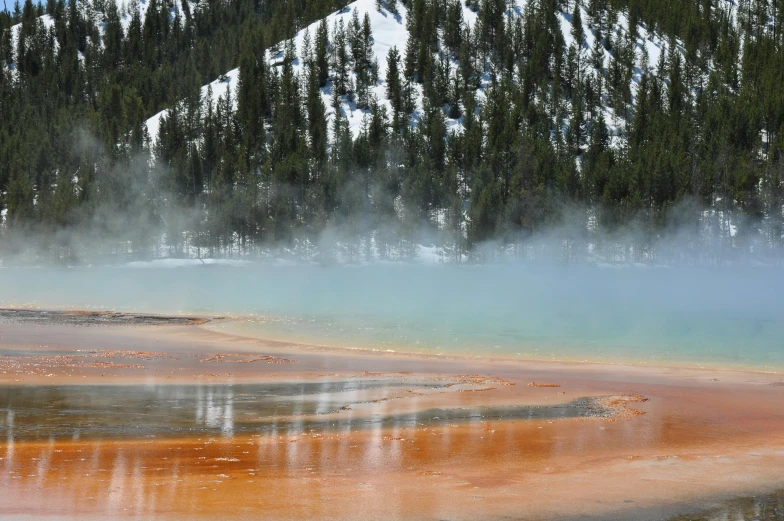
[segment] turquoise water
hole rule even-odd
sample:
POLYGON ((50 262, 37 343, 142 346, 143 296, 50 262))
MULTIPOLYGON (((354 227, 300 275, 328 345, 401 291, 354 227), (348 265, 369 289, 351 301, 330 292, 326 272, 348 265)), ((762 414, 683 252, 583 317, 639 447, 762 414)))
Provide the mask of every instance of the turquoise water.
POLYGON ((243 267, 159 268, 0 269, 0 305, 27 305, 113 309, 122 310, 242 315, 241 322, 217 326, 248 335, 342 347, 547 359, 622 362, 784 370, 784 270, 769 268, 638 268, 608 269, 589 265, 573 266, 522 264, 471 266, 378 265, 333 267, 264 265, 256 264, 243 267))

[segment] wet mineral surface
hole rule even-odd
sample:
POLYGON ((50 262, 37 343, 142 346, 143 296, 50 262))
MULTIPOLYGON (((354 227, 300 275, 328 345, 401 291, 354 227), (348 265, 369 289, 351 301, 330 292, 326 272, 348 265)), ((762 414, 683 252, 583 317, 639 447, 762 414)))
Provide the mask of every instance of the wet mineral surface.
POLYGON ((129 313, 124 313, 109 311, 80 311, 0 308, 0 323, 32 324, 39 325, 73 325, 77 326, 114 325, 193 325, 207 322, 206 318, 186 316, 171 316, 151 314, 129 313))
POLYGON ((249 339, 211 331, 187 322, 161 327, 120 327, 116 324, 81 322, 83 313, 0 320, 0 519, 162 519, 210 521, 220 519, 341 520, 477 520, 666 519, 712 521, 780 518, 780 496, 770 491, 784 487, 784 389, 780 375, 680 368, 554 363, 414 355, 334 349, 249 339))
POLYGON ((673 517, 670 521, 784 521, 784 489, 756 496, 736 498, 723 502, 718 506, 702 511, 673 517))
POLYGON ((330 432, 378 428, 400 428, 435 427, 446 424, 520 420, 546 420, 584 418, 614 418, 618 412, 599 398, 580 398, 567 403, 548 406, 531 406, 523 405, 434 408, 404 412, 372 409, 367 406, 393 399, 404 399, 396 392, 445 392, 451 384, 444 383, 355 380, 314 383, 163 385, 151 386, 133 385, 37 386, 0 386, 0 437, 13 442, 60 439, 143 438, 276 433, 282 430, 330 432), (364 407, 366 414, 349 415, 348 412, 361 412, 364 407))

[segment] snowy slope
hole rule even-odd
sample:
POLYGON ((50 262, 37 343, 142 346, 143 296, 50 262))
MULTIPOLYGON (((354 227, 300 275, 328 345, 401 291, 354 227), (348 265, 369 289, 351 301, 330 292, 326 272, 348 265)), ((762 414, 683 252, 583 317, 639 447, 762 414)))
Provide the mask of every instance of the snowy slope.
MULTIPOLYGON (((16 54, 18 47, 18 43, 19 33, 21 29, 21 24, 17 24, 11 27, 11 41, 13 49, 13 57, 16 61, 16 54)), ((51 29, 54 25, 54 19, 48 15, 44 15, 39 18, 40 22, 45 26, 47 30, 51 29)))
MULTIPOLYGON (((150 0, 115 0, 123 29, 127 34, 132 18, 133 8, 138 8, 142 24, 150 4, 150 0)), ((104 33, 106 16, 99 5, 92 0, 78 2, 78 7, 84 17, 93 21, 97 27, 102 38, 104 33)), ((13 57, 16 61, 16 51, 18 47, 18 36, 21 29, 21 23, 11 26, 11 38, 13 49, 13 57)), ((174 0, 170 12, 171 19, 178 15, 184 21, 184 14, 181 7, 183 2, 189 0, 174 0)), ((46 14, 38 18, 47 30, 51 30, 55 22, 50 15, 46 14)), ((189 2, 190 7, 194 9, 198 2, 189 2)), ((80 52, 80 59, 85 58, 80 52)))
MULTIPOLYGON (((375 0, 357 0, 338 12, 327 16, 328 30, 331 35, 337 22, 342 19, 345 27, 350 22, 353 10, 357 11, 360 21, 366 13, 369 15, 373 38, 373 51, 379 66, 379 82, 371 89, 381 105, 385 105, 389 113, 391 106, 385 94, 386 61, 389 50, 394 45, 403 56, 408 38, 406 27, 407 11, 405 6, 398 2, 398 14, 393 14, 385 9, 377 10, 375 0)), ((654 69, 662 52, 668 52, 668 41, 654 34, 650 34, 644 26, 639 26, 637 30, 638 39, 636 52, 638 61, 643 47, 648 50, 648 66, 654 69)), ((212 98, 214 103, 231 89, 232 101, 236 100, 239 70, 235 69, 225 74, 223 79, 217 79, 202 88, 202 98, 206 98, 208 86, 212 88, 212 98)), ((357 109, 356 104, 344 102, 341 107, 354 137, 359 134, 366 111, 357 109)), ((293 44, 298 56, 294 63, 294 73, 303 73, 301 52, 305 31, 314 39, 320 21, 312 24, 295 35, 293 44)), ((573 43, 571 13, 561 12, 558 15, 567 49, 573 43)), ((585 35, 584 51, 586 58, 590 54, 595 38, 593 30, 588 26, 588 13, 582 8, 583 31, 585 35)), ((605 116, 611 137, 620 134, 620 123, 611 110, 605 107, 605 116)), ((147 120, 148 133, 154 141, 157 137, 160 119, 167 111, 163 111, 147 120)), ((628 33, 628 19, 622 14, 613 28, 613 39, 628 33)), ((334 110, 331 104, 331 93, 329 85, 322 90, 322 97, 327 110, 328 122, 334 120, 334 110)), ((529 0, 516 0, 505 15, 509 17, 520 16, 529 0)), ((473 28, 477 19, 477 14, 463 4, 463 18, 466 25, 473 28)), ((412 116, 417 120, 422 107, 421 86, 417 85, 416 102, 417 112, 412 116)), ((447 130, 462 131, 461 120, 447 119, 447 130)), ((640 67, 636 67, 632 83, 632 93, 636 92, 636 85, 639 81, 642 71, 640 67)), ((268 51, 265 57, 270 64, 280 60, 281 54, 273 55, 268 51)), ((484 98, 484 87, 489 80, 486 76, 477 95, 480 104, 484 98)), ((604 49, 604 66, 608 68, 613 56, 604 49)), ((355 80, 353 71, 350 77, 355 80)), ((452 67, 452 75, 456 68, 452 67)))
MULTIPOLYGON (((342 19, 345 27, 351 21, 352 11, 356 9, 361 20, 366 12, 369 14, 373 37, 373 51, 379 65, 379 81, 372 89, 379 102, 386 105, 391 112, 391 106, 385 94, 386 87, 383 81, 386 71, 387 54, 392 46, 396 46, 402 55, 408 36, 406 25, 407 12, 405 6, 398 4, 398 15, 384 10, 380 12, 375 9, 375 0, 357 0, 340 11, 327 16, 328 31, 330 35, 338 21, 342 19)), ((208 88, 212 89, 212 102, 217 102, 218 98, 225 97, 227 91, 231 90, 232 101, 236 101, 237 88, 239 76, 239 69, 233 69, 201 89, 202 98, 206 100, 208 88)), ((320 20, 300 31, 294 38, 294 46, 297 52, 297 57, 292 64, 295 74, 303 73, 303 61, 300 56, 306 29, 314 40, 320 20)), ((341 108, 347 119, 353 135, 357 136, 360 130, 365 111, 357 109, 354 103, 343 103, 341 108)), ((154 141, 157 137, 160 119, 168 111, 164 110, 150 118, 147 122, 148 133, 154 141)), ((327 109, 328 121, 334 120, 334 111, 331 102, 329 86, 322 89, 322 98, 327 109)), ((282 53, 275 54, 268 50, 265 54, 266 61, 270 64, 280 61, 282 53)), ((355 74, 351 72, 351 79, 355 81, 355 74)))
MULTIPOLYGON (((398 2, 398 13, 392 14, 385 9, 377 10, 375 0, 358 0, 349 4, 342 10, 327 17, 328 29, 330 36, 336 23, 342 19, 344 26, 348 25, 355 9, 361 21, 367 12, 371 24, 373 39, 373 51, 379 67, 379 81, 371 90, 379 102, 390 111, 391 107, 385 93, 386 87, 384 82, 387 54, 392 46, 396 46, 402 56, 408 37, 406 27, 407 11, 405 6, 398 2)), ((649 69, 654 70, 662 53, 668 52, 669 41, 659 35, 649 33, 645 26, 639 25, 637 29, 636 62, 631 88, 634 95, 642 72, 639 62, 643 47, 647 50, 649 69)), ((208 88, 212 88, 212 99, 214 104, 231 89, 232 101, 236 100, 239 70, 235 68, 201 88, 202 99, 207 99, 208 88)), ((118 0, 117 5, 124 29, 129 27, 132 10, 138 8, 143 21, 151 0, 118 0)), ((359 134, 366 111, 358 109, 354 103, 343 102, 341 109, 354 136, 359 134)), ((294 47, 298 55, 293 64, 295 73, 304 72, 300 56, 305 30, 314 40, 319 21, 300 31, 294 38, 294 47)), ((605 118, 613 146, 619 144, 617 137, 622 133, 622 122, 609 107, 605 107, 605 118)), ((104 25, 104 14, 95 8, 91 0, 78 3, 85 15, 92 18, 102 33, 104 25)), ((595 34, 588 24, 589 16, 584 7, 582 11, 583 31, 585 35, 584 52, 587 59, 594 45, 595 34)), ((559 12, 558 17, 567 48, 573 44, 571 13, 559 12)), ((162 111, 147 120, 147 129, 153 141, 157 139, 160 119, 167 111, 162 111)), ((622 12, 612 30, 614 39, 628 33, 628 19, 622 12)), ((505 14, 509 17, 520 16, 530 0, 514 0, 505 14)), ((329 85, 321 91, 329 122, 335 119, 329 85)), ((477 20, 477 14, 461 2, 464 22, 473 29, 477 20)), ((731 19, 735 20, 737 13, 737 0, 721 0, 719 7, 730 13, 731 19)), ((422 101, 421 86, 416 85, 417 92, 415 98, 417 110, 412 117, 416 120, 420 114, 422 101)), ((184 16, 181 6, 184 0, 175 0, 170 11, 172 16, 184 16)), ((447 119, 447 130, 462 131, 461 121, 447 119)), ((265 58, 271 64, 280 60, 281 56, 267 50, 265 58)), ((50 16, 45 15, 40 19, 48 29, 55 23, 50 16)), ((12 26, 12 38, 15 49, 20 26, 12 26)), ((605 67, 608 68, 613 57, 611 53, 603 50, 605 67)), ((476 95, 480 104, 484 98, 484 84, 476 95)), ((198 9, 198 2, 188 2, 193 10, 198 9)), ((355 80, 354 73, 350 72, 351 80, 355 80)), ((676 43, 682 53, 680 41, 676 43)), ((484 77, 485 84, 489 79, 484 77)))

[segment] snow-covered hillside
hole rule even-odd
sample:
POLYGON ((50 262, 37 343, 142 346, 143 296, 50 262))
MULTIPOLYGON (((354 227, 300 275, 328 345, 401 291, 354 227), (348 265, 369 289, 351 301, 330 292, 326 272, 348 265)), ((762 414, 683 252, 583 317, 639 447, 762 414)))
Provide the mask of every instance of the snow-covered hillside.
MULTIPOLYGON (((385 78, 388 52, 394 45, 402 55, 408 39, 406 24, 408 13, 404 5, 397 3, 397 13, 393 13, 382 7, 379 11, 375 0, 358 0, 326 18, 330 36, 340 21, 347 27, 355 10, 361 20, 368 14, 373 36, 373 51, 378 63, 378 82, 372 87, 372 91, 379 103, 391 109, 390 103, 386 96, 385 78)), ((643 48, 647 51, 647 66, 655 69, 662 53, 668 52, 669 40, 648 32, 641 24, 637 29, 636 67, 631 86, 633 94, 642 73, 643 65, 640 61, 643 48)), ((239 76, 239 69, 232 69, 202 88, 202 98, 207 99, 208 88, 211 88, 213 103, 231 90, 232 103, 236 101, 236 92, 239 76)), ((358 109, 355 103, 344 101, 340 107, 354 136, 358 135, 367 111, 358 109)), ((295 34, 293 41, 297 56, 293 63, 295 73, 303 73, 302 47, 306 32, 313 38, 320 22, 316 22, 295 34)), ((588 25, 589 16, 584 6, 582 12, 584 40, 583 49, 586 59, 595 46, 596 31, 588 25)), ((566 47, 573 45, 572 26, 572 14, 567 12, 557 13, 566 47)), ((622 123, 609 107, 605 107, 605 118, 612 141, 620 134, 622 123)), ((521 16, 528 7, 529 0, 516 0, 505 13, 508 18, 521 16)), ((628 33, 628 18, 622 13, 612 29, 612 38, 618 38, 628 33)), ((471 29, 477 24, 477 13, 461 1, 463 22, 471 29)), ((147 127, 152 140, 156 139, 161 118, 167 111, 162 111, 147 120, 147 127)), ((334 119, 330 84, 321 90, 329 122, 334 119)), ((421 86, 415 85, 416 92, 414 121, 421 115, 422 103, 421 86)), ((273 64, 282 60, 282 51, 274 49, 265 53, 266 63, 273 64)), ((459 132, 462 128, 462 118, 454 119, 447 118, 447 129, 459 132)), ((477 93, 479 103, 483 101, 485 88, 491 79, 485 74, 482 79, 482 85, 477 93)), ((603 49, 605 68, 608 68, 613 57, 612 53, 603 49)), ((452 60, 452 75, 456 73, 456 61, 452 60)), ((682 44, 676 40, 677 49, 682 53, 682 44)), ((356 81, 356 74, 350 72, 352 81, 356 81)))
MULTIPOLYGON (((152 0, 117 0, 116 4, 123 30, 127 33, 133 17, 133 13, 138 10, 142 24, 152 0)), ((106 6, 103 2, 99 3, 92 0, 80 1, 77 5, 83 17, 95 23, 102 39, 104 34, 106 21, 106 6)), ((189 0, 173 0, 168 3, 170 17, 178 16, 184 19, 182 4, 189 0)), ((17 59, 16 53, 18 48, 18 38, 22 23, 11 26, 11 39, 13 60, 17 59)), ((38 18, 40 24, 49 31, 54 27, 55 21, 48 13, 38 18)), ((189 2, 190 9, 195 9, 198 2, 189 2)), ((103 42, 93 42, 101 46, 103 42)), ((57 44, 57 39, 55 35, 55 44, 57 44)), ((80 53, 81 60, 84 54, 80 53)), ((13 62, 11 68, 15 68, 13 62)))
MULTIPOLYGON (((358 0, 326 18, 330 35, 340 20, 347 27, 355 10, 361 20, 368 13, 373 37, 373 52, 378 64, 378 81, 371 89, 379 103, 391 109, 386 93, 385 77, 388 51, 395 45, 402 55, 408 39, 406 24, 408 13, 406 7, 399 2, 395 14, 384 8, 378 10, 376 0, 358 0)), ((662 54, 668 52, 669 40, 649 32, 644 25, 638 25, 635 52, 637 65, 631 81, 631 90, 633 95, 645 64, 654 70, 662 54), (641 63, 644 48, 647 53, 647 64, 641 63)), ((208 88, 212 90, 212 99, 214 103, 231 89, 232 102, 236 101, 239 69, 232 69, 201 88, 202 99, 207 99, 208 88)), ((123 27, 127 32, 134 11, 138 10, 142 23, 152 0, 118 0, 117 7, 123 27)), ((357 108, 356 104, 344 100, 341 109, 354 136, 358 135, 367 111, 357 108)), ((319 21, 298 32, 293 39, 297 56, 293 63, 294 73, 303 73, 302 46, 306 33, 314 37, 319 21)), ((84 16, 93 20, 103 35, 106 14, 93 1, 85 1, 78 4, 84 16)), ((587 8, 582 7, 583 32, 585 36, 583 51, 587 57, 595 47, 596 30, 589 26, 587 8)), ((623 123, 608 106, 603 109, 612 143, 617 144, 617 136, 622 135, 623 123)), ((557 12, 566 48, 574 44, 572 14, 568 12, 557 12)), ((622 12, 611 30, 613 39, 629 34, 628 19, 622 12)), ((530 0, 515 0, 505 14, 510 18, 521 16, 528 7, 530 0)), ((152 141, 156 141, 161 117, 168 111, 164 110, 148 119, 147 128, 152 141)), ((461 2, 463 22, 470 28, 476 27, 477 17, 475 10, 461 2)), ((334 120, 330 84, 321 90, 329 121, 334 120)), ((415 112, 412 117, 416 121, 421 114, 422 102, 421 86, 415 85, 415 112)), ((725 0, 719 5, 728 12, 734 21, 738 10, 734 0, 725 0)), ((272 65, 282 59, 282 53, 279 49, 267 50, 264 57, 272 65)), ((175 0, 169 3, 171 16, 183 16, 182 2, 189 0, 175 0)), ((447 119, 447 128, 458 132, 462 130, 461 119, 447 119)), ((11 28, 13 48, 17 49, 17 40, 21 23, 11 28)), ((55 24, 51 16, 45 15, 39 18, 44 27, 49 29, 55 24)), ((480 103, 483 99, 484 88, 490 80, 486 74, 477 95, 480 103)), ((611 52, 602 49, 606 69, 614 58, 611 52)), ((188 2, 191 9, 198 9, 198 2, 188 2)), ((679 51, 683 52, 681 42, 675 41, 679 51)), ((355 82, 355 72, 350 72, 351 78, 355 82)), ((454 75, 457 67, 452 67, 454 75)))
MULTIPOLYGON (((357 0, 340 11, 327 17, 328 30, 331 35, 336 25, 341 20, 346 27, 351 20, 353 10, 357 11, 361 20, 368 12, 373 36, 373 52, 379 64, 379 80, 371 90, 380 102, 390 108, 385 92, 386 87, 383 79, 385 75, 387 54, 392 47, 396 46, 401 53, 404 48, 408 37, 406 27, 407 9, 399 3, 398 13, 391 13, 385 9, 381 11, 376 10, 374 0, 357 0)), ((239 69, 233 69, 202 88, 201 94, 203 99, 207 98, 208 89, 211 88, 213 102, 226 95, 227 91, 231 90, 232 101, 236 101, 236 92, 239 76, 239 69)), ((301 57, 301 51, 306 32, 313 38, 320 23, 319 21, 298 32, 293 39, 297 55, 293 63, 294 72, 298 74, 303 72, 303 61, 301 57)), ((354 136, 358 134, 366 111, 360 110, 352 103, 343 103, 342 108, 354 136)), ((148 119, 147 125, 150 136, 154 139, 157 135, 160 119, 168 111, 163 111, 148 119)), ((330 121, 334 118, 334 110, 331 105, 331 92, 329 85, 322 90, 322 97, 327 110, 327 114, 330 121)), ((273 64, 280 61, 283 56, 282 51, 274 49, 265 52, 266 63, 273 64)), ((421 108, 421 93, 419 93, 417 106, 421 108)), ((352 81, 356 79, 355 74, 350 72, 352 81)))
MULTIPOLYGON (((11 27, 11 33, 12 53, 14 61, 16 61, 17 57, 16 55, 18 47, 18 43, 19 33, 21 29, 21 23, 15 25, 11 27)), ((40 24, 48 30, 50 30, 54 25, 54 20, 51 16, 47 14, 42 16, 38 19, 40 24)), ((11 65, 13 70, 15 64, 15 63, 11 65)))

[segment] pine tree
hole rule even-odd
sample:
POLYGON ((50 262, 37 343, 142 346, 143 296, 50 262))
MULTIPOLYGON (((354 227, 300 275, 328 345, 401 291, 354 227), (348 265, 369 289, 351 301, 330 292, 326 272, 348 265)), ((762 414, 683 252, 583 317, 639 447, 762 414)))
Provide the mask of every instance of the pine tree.
POLYGON ((328 31, 326 19, 323 19, 319 25, 317 31, 315 45, 315 67, 318 73, 319 85, 320 87, 324 87, 328 81, 329 75, 328 48, 328 31))
POLYGON ((412 82, 416 80, 416 73, 418 69, 418 62, 417 62, 419 50, 419 43, 410 34, 406 44, 404 64, 404 76, 407 82, 412 82))
POLYGON ((314 160, 316 164, 321 164, 326 160, 327 154, 327 130, 326 109, 321 97, 319 74, 318 68, 310 67, 308 71, 307 83, 306 104, 308 123, 308 133, 310 149, 310 157, 314 160))
POLYGON ((333 43, 333 63, 332 67, 334 71, 334 89, 341 95, 347 95, 351 90, 349 74, 350 60, 350 55, 346 46, 346 35, 341 18, 335 26, 332 39, 333 43))
POLYGON ((313 51, 311 43, 310 33, 309 28, 305 28, 303 36, 303 40, 300 55, 302 59, 303 65, 310 66, 313 60, 313 51))
POLYGON ((358 108, 367 109, 370 104, 370 88, 377 80, 377 66, 374 60, 372 48, 372 36, 369 19, 367 12, 358 34, 354 35, 355 41, 352 45, 352 53, 354 57, 354 68, 356 76, 356 84, 357 104, 358 108))
POLYGON ((591 55, 591 63, 598 75, 602 76, 604 73, 604 47, 602 42, 603 38, 599 29, 596 29, 595 34, 595 40, 591 55))
POLYGON ((240 59, 240 75, 237 89, 238 119, 242 130, 247 152, 255 157, 265 142, 265 119, 270 113, 269 102, 267 92, 267 83, 263 45, 263 35, 260 31, 249 35, 245 38, 240 59))
POLYGON ((17 162, 10 176, 10 181, 8 185, 8 192, 5 199, 8 213, 7 218, 10 226, 17 227, 23 226, 29 223, 33 216, 34 209, 33 202, 34 192, 28 176, 17 162))
POLYGON ((353 8, 351 19, 346 30, 346 36, 351 54, 351 61, 355 73, 364 66, 365 46, 365 42, 363 36, 362 27, 360 23, 357 9, 353 8))
POLYGON ((104 66, 108 70, 116 68, 120 63, 122 56, 123 31, 116 4, 114 0, 109 0, 107 4, 107 17, 103 41, 104 47, 104 66))
POLYGON ((443 32, 444 36, 444 46, 454 58, 458 55, 462 43, 463 27, 462 6, 459 0, 448 1, 447 8, 446 19, 443 32))
POLYGON ((400 78, 400 54, 394 45, 387 54, 386 82, 386 95, 390 102, 393 114, 393 128, 396 132, 400 128, 402 115, 404 110, 403 97, 403 91, 400 78))
POLYGON ((576 0, 575 3, 571 22, 572 26, 571 33, 578 50, 582 50, 585 43, 585 37, 582 20, 580 0, 576 0))

